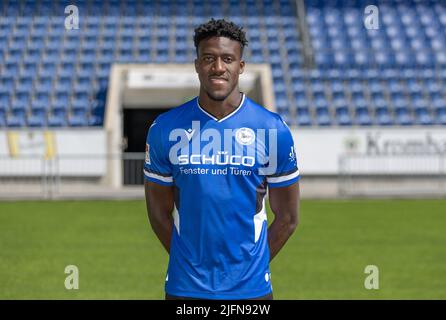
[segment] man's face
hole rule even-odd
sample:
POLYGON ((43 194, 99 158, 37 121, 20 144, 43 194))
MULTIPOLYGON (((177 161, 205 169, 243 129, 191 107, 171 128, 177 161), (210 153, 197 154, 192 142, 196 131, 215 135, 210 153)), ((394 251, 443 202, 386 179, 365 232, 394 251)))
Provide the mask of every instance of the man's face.
POLYGON ((201 87, 211 99, 221 101, 227 98, 230 94, 238 85, 239 74, 243 73, 245 62, 241 60, 241 44, 238 42, 225 37, 211 37, 200 42, 198 48, 198 56, 195 62, 195 69, 198 74, 201 87))

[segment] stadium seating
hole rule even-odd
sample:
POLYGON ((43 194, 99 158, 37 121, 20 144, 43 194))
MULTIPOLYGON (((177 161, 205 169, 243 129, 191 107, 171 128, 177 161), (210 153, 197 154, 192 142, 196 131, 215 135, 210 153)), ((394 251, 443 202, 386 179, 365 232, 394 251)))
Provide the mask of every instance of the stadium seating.
MULTIPOLYGON (((339 0, 327 1, 306 1, 307 11, 306 19, 314 55, 315 68, 312 73, 317 71, 319 79, 324 83, 326 99, 339 125, 349 125, 349 116, 354 115, 352 125, 367 126, 372 124, 383 125, 429 125, 442 124, 436 106, 443 106, 446 98, 444 75, 446 69, 445 56, 446 35, 445 31, 446 19, 446 4, 440 1, 379 1, 374 3, 381 13, 379 30, 368 29, 364 27, 364 8, 369 5, 370 1, 343 1, 339 0), (339 110, 335 98, 344 95, 350 108, 339 110)), ((303 75, 303 79, 311 78, 311 75, 303 75)))
POLYGON ((295 1, 290 0, 232 1, 162 0, 154 2, 142 0, 78 1, 79 10, 85 14, 79 30, 65 30, 63 13, 65 4, 48 0, 34 1, 23 0, 0 2, 0 127, 29 127, 103 126, 108 75, 113 62, 156 63, 191 63, 195 55, 192 38, 194 27, 212 17, 228 17, 247 31, 249 44, 245 51, 245 59, 250 63, 267 63, 271 64, 277 110, 291 126, 445 125, 446 96, 446 4, 440 1, 390 0, 377 1, 381 15, 379 30, 367 30, 363 23, 364 8, 370 3, 365 0, 307 0, 305 21, 310 39, 313 64, 304 64, 302 31, 298 26, 295 1))

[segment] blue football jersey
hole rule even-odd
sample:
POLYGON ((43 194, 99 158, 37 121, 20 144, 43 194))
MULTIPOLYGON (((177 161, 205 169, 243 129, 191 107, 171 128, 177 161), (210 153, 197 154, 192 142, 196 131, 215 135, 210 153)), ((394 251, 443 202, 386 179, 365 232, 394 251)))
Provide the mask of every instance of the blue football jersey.
POLYGON ((144 175, 146 180, 163 185, 174 187, 174 225, 170 249, 170 255, 165 285, 166 292, 171 295, 210 299, 245 299, 263 296, 272 292, 267 235, 267 219, 264 197, 268 188, 289 186, 300 178, 292 135, 288 127, 278 114, 269 111, 243 95, 240 105, 230 114, 219 120, 204 110, 200 105, 197 97, 190 101, 158 116, 151 126, 147 137, 144 175))

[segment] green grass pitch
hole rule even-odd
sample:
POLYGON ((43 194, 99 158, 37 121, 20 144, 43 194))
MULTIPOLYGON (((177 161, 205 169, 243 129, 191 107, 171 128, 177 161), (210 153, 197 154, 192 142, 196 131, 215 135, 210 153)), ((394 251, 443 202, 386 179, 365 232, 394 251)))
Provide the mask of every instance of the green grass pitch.
MULTIPOLYGON (((354 200, 350 201, 334 200, 304 200, 301 204, 300 225, 285 247, 271 264, 273 286, 275 299, 446 299, 446 200, 354 200), (379 270, 379 290, 367 290, 364 286, 365 275, 364 270, 367 265, 376 265, 379 270)), ((0 299, 163 299, 164 280, 168 257, 154 235, 149 225, 143 201, 77 201, 43 202, 0 202, 0 299), (67 265, 76 265, 79 269, 79 290, 66 290, 64 284, 66 275, 64 271, 67 265)))

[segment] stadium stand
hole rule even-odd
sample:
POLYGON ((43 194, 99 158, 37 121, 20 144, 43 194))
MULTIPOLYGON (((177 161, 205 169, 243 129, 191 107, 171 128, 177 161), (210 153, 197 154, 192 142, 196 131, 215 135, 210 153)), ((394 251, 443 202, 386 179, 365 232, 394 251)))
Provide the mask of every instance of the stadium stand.
POLYGON ((108 76, 112 62, 129 63, 191 63, 195 56, 192 38, 194 27, 212 17, 216 18, 227 17, 244 27, 248 33, 249 44, 245 52, 245 59, 250 63, 267 63, 271 64, 277 110, 291 126, 378 126, 446 125, 446 5, 439 1, 378 1, 381 17, 380 30, 367 30, 363 23, 363 11, 369 1, 314 0, 306 1, 305 31, 309 34, 313 63, 308 66, 304 61, 303 54, 302 29, 298 25, 295 0, 204 1, 191 0, 131 1, 75 1, 82 15, 79 30, 64 30, 64 3, 50 0, 1 1, 0 7, 0 127, 86 127, 103 125, 108 76))
MULTIPOLYGON (((332 117, 338 124, 377 125, 427 125, 444 124, 444 118, 440 117, 444 112, 445 105, 444 76, 446 72, 445 45, 446 5, 438 1, 378 1, 380 16, 379 30, 365 29, 363 22, 363 10, 370 4, 366 1, 307 1, 307 23, 314 52, 315 68, 312 72, 310 87, 306 93, 308 98, 315 100, 318 92, 322 90, 330 106, 332 117), (353 122, 348 121, 353 117, 353 122)), ((315 112, 319 121, 319 113, 315 112)))

